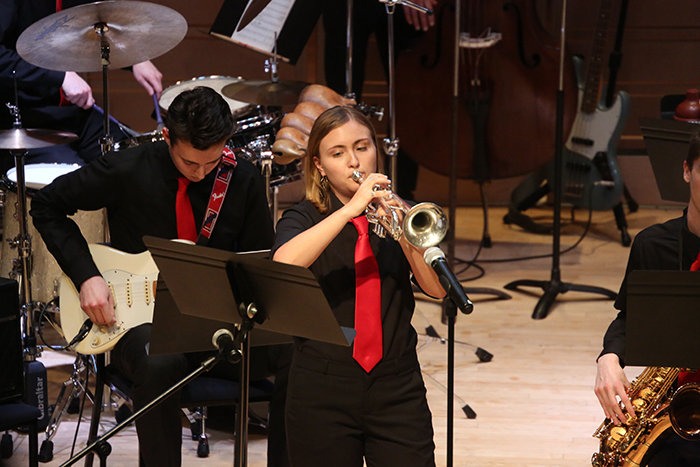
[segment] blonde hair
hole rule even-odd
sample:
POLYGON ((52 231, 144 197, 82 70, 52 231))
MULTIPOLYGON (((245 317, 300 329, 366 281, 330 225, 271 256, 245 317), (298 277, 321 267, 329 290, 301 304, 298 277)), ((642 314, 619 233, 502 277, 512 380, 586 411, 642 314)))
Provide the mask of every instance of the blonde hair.
POLYGON ((327 213, 330 209, 330 189, 327 179, 323 180, 319 171, 315 164, 314 159, 320 159, 320 145, 323 139, 332 131, 351 121, 355 121, 368 129, 377 154, 377 170, 383 173, 383 154, 373 125, 365 115, 351 107, 336 106, 323 112, 316 120, 310 133, 307 148, 307 154, 303 163, 304 169, 305 197, 314 204, 321 213, 327 213))

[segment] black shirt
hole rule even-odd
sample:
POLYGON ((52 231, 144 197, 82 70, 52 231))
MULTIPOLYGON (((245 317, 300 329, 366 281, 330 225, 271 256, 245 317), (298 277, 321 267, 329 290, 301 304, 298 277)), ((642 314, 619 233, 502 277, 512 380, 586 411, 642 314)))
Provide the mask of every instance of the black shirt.
MULTIPOLYGON (((34 107, 41 105, 58 105, 60 101, 60 95, 59 91, 65 76, 64 72, 50 70, 38 67, 23 60, 16 51, 16 42, 23 31, 37 21, 56 12, 56 0, 0 0, 0 103, 4 106, 5 102, 14 103, 14 93, 13 70, 15 70, 18 84, 21 110, 27 106, 34 107)), ((63 8, 65 9, 89 2, 91 0, 63 0, 63 8)), ((2 120, 7 120, 7 112, 4 108, 2 120)))
MULTIPOLYGON (((130 253, 138 253, 146 250, 142 238, 146 235, 169 239, 177 238, 177 224, 175 206, 179 172, 172 161, 166 142, 158 142, 107 155, 76 171, 60 177, 34 195, 31 207, 34 224, 61 267, 78 288, 86 279, 99 274, 77 225, 66 216, 74 214, 77 210, 95 210, 107 208, 112 247, 130 253)), ((207 246, 230 251, 245 251, 267 249, 272 243, 274 231, 259 170, 250 161, 239 159, 217 222, 207 246)), ((201 226, 216 174, 214 169, 200 182, 190 183, 187 190, 192 206, 196 225, 201 226)))
POLYGON ((631 248, 625 276, 614 306, 620 311, 615 319, 610 325, 604 337, 604 347, 601 355, 608 353, 614 353, 618 355, 622 366, 624 366, 626 330, 626 277, 632 270, 688 270, 700 251, 700 238, 690 232, 687 226, 687 218, 685 212, 682 217, 677 218, 646 228, 637 235, 631 248))
MULTIPOLYGON (((415 305, 410 279, 411 273, 410 266, 398 242, 388 238, 382 239, 370 232, 370 242, 377 261, 381 280, 383 343, 383 360, 392 360, 409 353, 415 353, 417 337, 411 321, 415 305)), ((354 328, 355 300, 355 271, 354 252, 358 235, 354 226, 349 222, 309 268, 317 279, 340 325, 354 328)), ((331 211, 326 214, 321 214, 310 201, 306 200, 287 210, 277 224, 277 231, 272 253, 295 236, 319 223, 343 204, 332 195, 331 211)), ((343 362, 353 361, 352 348, 299 338, 295 339, 296 350, 316 357, 343 362)))

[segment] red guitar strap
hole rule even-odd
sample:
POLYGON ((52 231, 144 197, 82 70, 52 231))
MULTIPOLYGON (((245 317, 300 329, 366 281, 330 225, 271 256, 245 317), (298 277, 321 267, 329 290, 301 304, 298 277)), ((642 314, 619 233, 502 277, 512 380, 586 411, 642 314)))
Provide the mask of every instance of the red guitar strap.
POLYGON ((224 148, 221 162, 217 168, 217 172, 201 231, 198 239, 197 244, 202 245, 207 243, 215 226, 217 220, 227 192, 235 168, 237 164, 236 158, 233 152, 229 148, 224 148))

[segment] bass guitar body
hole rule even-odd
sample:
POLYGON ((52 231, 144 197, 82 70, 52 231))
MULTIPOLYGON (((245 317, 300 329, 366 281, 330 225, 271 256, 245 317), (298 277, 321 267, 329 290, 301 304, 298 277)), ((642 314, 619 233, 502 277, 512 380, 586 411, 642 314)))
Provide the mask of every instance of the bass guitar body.
MULTIPOLYGON (((600 101, 593 112, 585 112, 581 110, 584 93, 583 87, 579 86, 579 108, 569 137, 562 152, 562 201, 585 209, 604 210, 611 209, 619 202, 624 190, 624 184, 617 159, 617 147, 629 114, 630 97, 623 91, 618 92, 614 103, 609 109, 600 101)), ((548 178, 550 186, 554 186, 554 166, 553 162, 548 165, 548 178)), ((576 56, 575 61, 577 72, 580 78, 583 60, 576 56)))
MULTIPOLYGON (((102 245, 91 244, 89 248, 96 265, 107 283, 112 293, 115 305, 116 323, 112 326, 94 324, 86 337, 73 347, 80 354, 100 354, 112 349, 123 335, 130 329, 145 323, 152 322, 155 303, 155 292, 159 271, 149 252, 130 254, 102 245)), ((60 306, 61 326, 66 340, 70 342, 78 333, 83 324, 88 318, 81 308, 79 294, 73 282, 64 274, 61 279, 60 290, 60 306)))

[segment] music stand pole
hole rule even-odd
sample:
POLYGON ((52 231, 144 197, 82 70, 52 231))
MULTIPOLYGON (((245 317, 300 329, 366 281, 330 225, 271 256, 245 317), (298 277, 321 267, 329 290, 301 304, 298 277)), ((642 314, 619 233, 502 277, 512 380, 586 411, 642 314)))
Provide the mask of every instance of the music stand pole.
POLYGON ((562 194, 562 180, 563 164, 562 160, 563 144, 563 126, 564 104, 563 75, 565 55, 566 8, 567 0, 563 0, 561 26, 559 81, 556 99, 556 121, 554 179, 553 238, 553 249, 550 281, 540 281, 524 279, 514 281, 505 285, 504 288, 508 290, 517 290, 519 286, 540 287, 544 293, 538 302, 532 315, 532 319, 542 319, 546 317, 558 295, 570 291, 576 291, 600 294, 612 300, 616 298, 617 294, 605 288, 561 282, 560 263, 561 204, 562 194))

